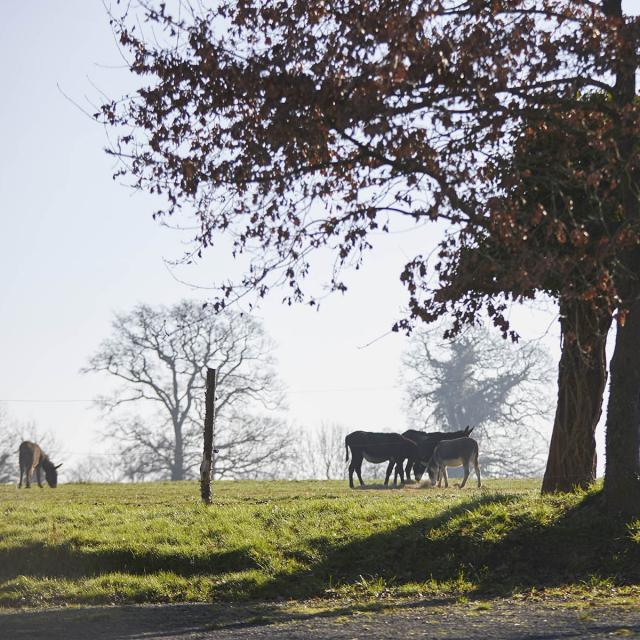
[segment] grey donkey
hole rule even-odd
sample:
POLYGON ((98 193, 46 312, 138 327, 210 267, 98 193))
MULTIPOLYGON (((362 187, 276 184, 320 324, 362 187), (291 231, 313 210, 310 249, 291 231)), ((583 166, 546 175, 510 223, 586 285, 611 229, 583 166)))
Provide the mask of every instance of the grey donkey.
POLYGON ((427 465, 427 469, 432 486, 437 483, 440 487, 443 476, 445 481, 445 487, 448 487, 447 466, 464 466, 464 478, 459 488, 465 487, 470 471, 470 466, 473 465, 477 478, 479 488, 481 484, 480 472, 478 462, 478 445, 477 441, 469 437, 456 438, 458 439, 441 441, 435 448, 433 453, 427 465))

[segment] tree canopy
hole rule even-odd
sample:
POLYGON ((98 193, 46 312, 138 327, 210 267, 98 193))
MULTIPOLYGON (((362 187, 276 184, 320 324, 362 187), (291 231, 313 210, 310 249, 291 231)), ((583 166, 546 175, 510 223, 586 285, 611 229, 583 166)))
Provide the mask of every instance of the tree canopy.
MULTIPOLYGON (((103 105, 102 115, 110 125, 127 128, 112 151, 126 163, 123 170, 137 186, 165 196, 167 204, 158 215, 171 215, 188 202, 196 210, 201 226, 195 240, 198 252, 215 242, 220 231, 232 234, 235 253, 251 252, 251 265, 239 283, 221 283, 227 297, 248 286, 263 294, 278 282, 289 285, 288 300, 315 301, 304 285, 314 249, 329 247, 335 251, 336 268, 328 280, 332 289, 345 289, 340 267, 359 263, 369 246, 369 232, 388 229, 399 219, 445 219, 478 234, 488 227, 502 229, 502 242, 526 247, 530 237, 514 222, 521 203, 500 197, 524 176, 512 174, 511 150, 525 124, 534 131, 554 114, 563 129, 587 116, 593 125, 583 132, 595 143, 608 144, 613 119, 621 136, 637 126, 637 110, 633 105, 581 100, 586 91, 614 92, 610 76, 628 52, 622 21, 596 2, 455 0, 427 3, 364 0, 336 2, 290 0, 267 2, 218 2, 208 9, 183 3, 179 14, 171 15, 164 4, 140 3, 142 13, 158 37, 143 33, 127 11, 113 21, 132 70, 146 82, 136 95, 103 105)), ((410 293, 410 316, 430 318, 443 312, 424 301, 426 256, 414 256, 401 276, 410 293)), ((549 209, 544 221, 558 239, 581 251, 586 239, 582 227, 560 219, 549 209)), ((613 154, 607 166, 581 176, 584 183, 610 179, 622 170, 613 154)), ((541 268, 558 273, 558 283, 575 260, 548 259, 541 268)), ((464 311, 455 311, 460 321, 473 319, 479 304, 468 302, 464 311)), ((631 238, 631 231, 612 240, 608 251, 616 251, 631 238)), ((494 304, 488 309, 504 327, 506 321, 494 304)), ((617 294, 614 282, 601 293, 609 298, 617 294)), ((445 252, 456 241, 452 235, 442 244, 445 252)))

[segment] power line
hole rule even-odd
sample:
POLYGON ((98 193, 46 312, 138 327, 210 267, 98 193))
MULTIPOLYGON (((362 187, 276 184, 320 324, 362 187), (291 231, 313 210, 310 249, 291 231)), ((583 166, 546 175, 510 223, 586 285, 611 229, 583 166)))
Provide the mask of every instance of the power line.
POLYGON ((95 400, 79 399, 0 399, 0 403, 40 403, 44 404, 47 403, 93 403, 95 400))

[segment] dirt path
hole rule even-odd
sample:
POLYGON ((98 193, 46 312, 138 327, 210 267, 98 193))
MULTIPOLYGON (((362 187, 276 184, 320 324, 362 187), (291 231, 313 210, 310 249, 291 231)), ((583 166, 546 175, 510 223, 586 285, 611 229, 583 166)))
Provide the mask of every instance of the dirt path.
POLYGON ((301 640, 349 640, 356 639, 377 640, 414 638, 486 640, 576 638, 594 638, 640 637, 640 609, 627 609, 593 607, 581 610, 507 602, 444 604, 440 601, 435 603, 406 603, 381 611, 356 612, 346 609, 318 613, 308 612, 291 613, 280 605, 257 605, 253 607, 230 605, 211 606, 206 604, 72 608, 24 612, 0 612, 0 638, 8 640, 107 640, 201 640, 208 639, 251 640, 274 639, 301 640))

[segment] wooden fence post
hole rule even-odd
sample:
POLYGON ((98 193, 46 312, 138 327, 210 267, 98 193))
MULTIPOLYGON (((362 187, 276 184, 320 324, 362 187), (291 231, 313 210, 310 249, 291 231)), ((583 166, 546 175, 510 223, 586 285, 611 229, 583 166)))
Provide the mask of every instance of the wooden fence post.
POLYGON ((205 402, 204 439, 204 446, 203 457, 200 470, 201 497, 205 504, 211 504, 212 500, 211 488, 211 484, 213 445, 213 431, 215 416, 215 393, 216 389, 217 373, 215 369, 208 368, 207 370, 205 402))

